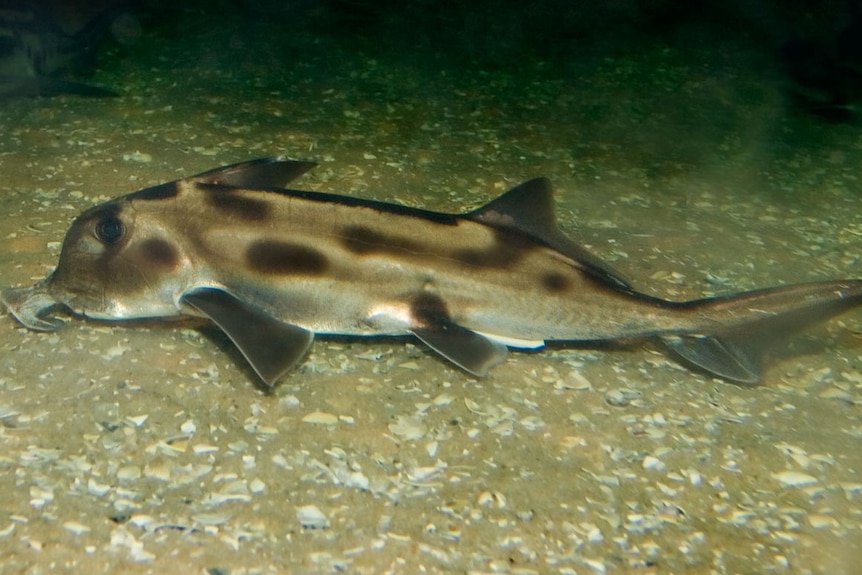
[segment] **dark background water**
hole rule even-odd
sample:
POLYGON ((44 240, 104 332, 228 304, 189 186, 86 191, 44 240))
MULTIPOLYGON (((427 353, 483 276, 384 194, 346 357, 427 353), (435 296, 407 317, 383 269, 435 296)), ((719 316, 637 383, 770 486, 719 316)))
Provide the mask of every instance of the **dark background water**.
MULTIPOLYGON (((266 398, 231 347, 177 326, 102 324, 77 319, 55 334, 27 332, 0 315, 0 569, 39 572, 59 566, 76 573, 170 573, 205 567, 211 573, 305 573, 622 572, 855 573, 861 552, 862 356, 858 312, 809 332, 772 363, 760 388, 740 388, 681 369, 653 350, 554 349, 513 354, 484 381, 470 378, 411 341, 317 341, 302 367, 266 398), (304 529, 297 511, 314 504, 329 522, 324 529, 304 529)), ((798 281, 861 277, 862 212, 859 208, 862 150, 856 118, 855 4, 842 2, 341 2, 143 2, 133 4, 140 33, 105 38, 88 73, 72 77, 117 91, 116 98, 23 98, 0 101, 0 287, 32 283, 50 272, 71 219, 97 202, 223 164, 277 154, 320 162, 297 186, 455 212, 475 207, 530 176, 546 175, 554 182, 561 228, 652 294, 677 300, 798 281)), ((74 29, 113 1, 46 3, 57 24, 74 29)))
MULTIPOLYGON (((760 55, 749 62, 766 81, 781 83, 791 103, 813 113, 845 119, 861 92, 859 68, 862 63, 860 4, 854 0, 824 2, 759 0, 677 2, 670 0, 625 0, 573 2, 562 0, 519 2, 497 0, 459 1, 332 0, 177 2, 146 0, 126 4, 139 19, 144 34, 158 37, 161 42, 174 42, 215 29, 223 36, 209 47, 213 54, 237 51, 240 43, 251 46, 274 72, 313 56, 324 67, 328 58, 339 58, 339 50, 360 51, 383 62, 404 62, 457 74, 484 71, 520 72, 544 65, 548 74, 564 77, 599 66, 603 58, 637 55, 646 45, 662 44, 673 50, 695 50, 708 66, 710 48, 719 63, 727 46, 746 47, 760 55), (315 54, 308 54, 309 38, 318 46, 315 54)), ((58 1, 44 5, 64 22, 79 21, 119 3, 103 0, 83 4, 58 1)), ((134 57, 135 46, 127 46, 128 55, 134 57)), ((143 51, 153 46, 145 42, 143 51)))

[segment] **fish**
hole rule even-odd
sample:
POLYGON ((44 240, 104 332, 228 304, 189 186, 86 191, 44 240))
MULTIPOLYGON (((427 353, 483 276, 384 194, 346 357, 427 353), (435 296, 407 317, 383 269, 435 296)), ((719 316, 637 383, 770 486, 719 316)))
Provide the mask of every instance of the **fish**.
POLYGON ((140 25, 128 6, 121 4, 110 6, 93 15, 63 12, 59 6, 43 6, 30 3, 13 2, 0 5, 0 98, 47 96, 66 94, 95 98, 116 97, 117 92, 78 81, 74 76, 90 71, 93 65, 94 55, 105 39, 110 36, 125 45, 132 43, 140 33, 140 25), (63 24, 71 19, 83 21, 82 26, 68 32, 63 24))
POLYGON ((480 207, 460 213, 448 213, 330 193, 292 189, 287 185, 316 166, 311 162, 270 157, 229 165, 127 194, 88 209, 73 221, 64 239, 56 269, 34 286, 6 288, 0 297, 11 315, 22 325, 36 331, 55 331, 67 322, 67 315, 110 321, 191 317, 213 323, 234 343, 256 373, 262 388, 269 391, 305 357, 315 335, 366 336, 414 336, 431 350, 474 377, 484 377, 507 357, 510 348, 539 349, 548 342, 655 342, 680 363, 711 376, 742 384, 756 384, 762 379, 765 355, 775 343, 862 303, 862 279, 844 279, 789 285, 687 301, 668 301, 637 290, 627 278, 562 232, 557 224, 553 191, 548 178, 529 179, 480 207))

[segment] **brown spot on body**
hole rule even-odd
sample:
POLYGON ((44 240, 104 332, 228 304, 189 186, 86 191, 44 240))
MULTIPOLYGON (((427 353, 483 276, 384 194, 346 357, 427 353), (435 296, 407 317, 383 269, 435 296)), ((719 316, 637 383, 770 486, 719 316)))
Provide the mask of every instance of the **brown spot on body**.
POLYGON ((346 249, 354 254, 363 255, 377 253, 400 253, 407 252, 416 253, 422 250, 420 246, 415 240, 396 236, 383 234, 365 226, 353 225, 344 228, 341 233, 341 240, 346 249))
POLYGON ((312 248, 299 244, 273 240, 260 240, 251 244, 246 252, 246 261, 250 268, 261 273, 276 275, 319 275, 325 272, 329 264, 327 258, 320 252, 312 248))
POLYGON ((526 235, 509 230, 497 229, 495 233, 494 242, 489 248, 466 248, 455 250, 452 254, 452 258, 458 261, 471 266, 493 268, 507 268, 514 265, 538 245, 526 235))
POLYGON ((557 293, 565 291, 571 286, 571 282, 569 278, 562 274, 557 272, 549 272, 542 275, 541 280, 542 285, 548 292, 557 293))
POLYGON ((232 188, 210 188, 206 196, 207 203, 227 215, 234 215, 244 220, 253 221, 261 221, 267 219, 271 211, 272 207, 270 203, 264 200, 245 197, 232 188))
POLYGON ((417 327, 440 327, 448 325, 451 322, 448 309, 445 303, 440 296, 429 292, 421 292, 410 298, 411 314, 417 327))
POLYGON ((146 260, 164 269, 175 269, 179 264, 179 255, 176 249, 168 242, 164 240, 156 238, 151 238, 142 242, 139 249, 146 260))

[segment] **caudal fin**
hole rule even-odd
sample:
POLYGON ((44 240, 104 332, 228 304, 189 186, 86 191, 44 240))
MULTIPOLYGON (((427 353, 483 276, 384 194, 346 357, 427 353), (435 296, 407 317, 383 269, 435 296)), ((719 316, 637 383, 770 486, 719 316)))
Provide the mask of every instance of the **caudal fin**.
POLYGON ((720 327, 712 332, 663 335, 658 337, 666 348, 681 361, 722 379, 745 384, 757 384, 762 377, 764 353, 808 327, 827 320, 862 303, 862 280, 848 280, 812 283, 760 290, 725 297, 704 299, 680 304, 684 308, 703 315, 720 327))

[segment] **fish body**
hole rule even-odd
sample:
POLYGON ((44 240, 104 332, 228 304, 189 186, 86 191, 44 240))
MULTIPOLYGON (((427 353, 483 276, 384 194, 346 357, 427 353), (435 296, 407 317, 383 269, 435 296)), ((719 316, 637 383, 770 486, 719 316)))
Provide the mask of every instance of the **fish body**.
POLYGON ((472 212, 450 214, 332 194, 288 189, 284 186, 315 164, 268 158, 229 166, 135 192, 97 206, 79 215, 67 233, 56 270, 38 286, 5 290, 2 298, 12 313, 28 328, 50 330, 59 325, 50 315, 59 305, 86 317, 107 320, 196 316, 212 319, 234 341, 267 386, 272 386, 303 357, 315 334, 416 336, 445 358, 479 377, 506 358, 507 347, 539 348, 547 341, 657 340, 683 362, 734 382, 754 383, 761 377, 761 357, 768 343, 862 303, 862 279, 795 285, 685 302, 671 302, 636 291, 624 277, 564 235, 556 226, 551 186, 545 178, 529 180, 472 212))

